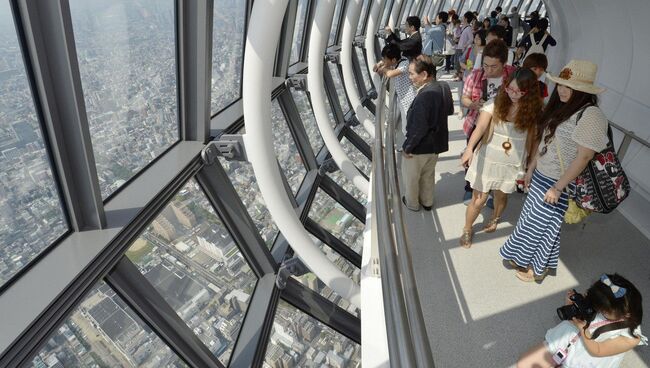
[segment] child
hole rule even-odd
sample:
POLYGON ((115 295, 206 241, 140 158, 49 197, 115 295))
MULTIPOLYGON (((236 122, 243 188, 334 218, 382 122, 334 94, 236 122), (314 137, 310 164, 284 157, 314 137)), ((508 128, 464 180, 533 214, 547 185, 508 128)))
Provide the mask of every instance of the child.
MULTIPOLYGON (((555 367, 560 365, 565 368, 578 367, 611 368, 619 367, 626 352, 638 345, 647 345, 647 338, 641 334, 642 306, 642 297, 634 285, 618 274, 603 274, 587 291, 585 299, 592 307, 596 314, 592 322, 587 322, 574 318, 569 321, 564 321, 547 331, 544 342, 532 349, 519 360, 516 367, 555 367)), ((574 295, 574 291, 569 291, 566 305, 575 304, 569 298, 574 295)))
MULTIPOLYGON (((537 76, 538 80, 545 73, 548 66, 548 61, 546 55, 539 53, 533 53, 528 56, 524 61, 522 68, 528 68, 532 70, 537 76)), ((548 97, 548 90, 547 86, 543 81, 539 81, 541 92, 542 99, 548 97)))

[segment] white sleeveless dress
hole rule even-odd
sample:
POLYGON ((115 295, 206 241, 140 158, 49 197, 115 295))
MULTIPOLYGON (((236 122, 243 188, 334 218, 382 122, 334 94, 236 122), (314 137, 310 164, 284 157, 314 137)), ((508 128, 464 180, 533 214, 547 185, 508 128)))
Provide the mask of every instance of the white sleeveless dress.
MULTIPOLYGON (((516 189, 516 180, 524 175, 526 133, 517 130, 512 122, 495 123, 493 136, 486 144, 482 144, 475 153, 465 177, 472 189, 485 193, 491 190, 499 190, 505 193, 513 193, 516 189), (508 140, 512 147, 506 152, 502 144, 508 140)), ((492 114, 495 105, 491 102, 480 110, 492 114)))
MULTIPOLYGON (((583 344, 582 339, 578 339, 567 351, 567 357, 562 366, 564 368, 615 368, 619 367, 626 353, 605 357, 594 357, 590 355, 583 344)), ((545 337, 545 341, 549 351, 553 355, 557 350, 566 348, 571 339, 578 333, 577 327, 568 321, 562 321, 561 323, 547 331, 545 337)), ((635 338, 629 333, 629 329, 620 329, 603 333, 594 341, 601 342, 621 336, 635 338)), ((642 335, 640 325, 634 331, 635 335, 642 338, 638 345, 648 345, 648 339, 642 335)), ((605 320, 604 316, 598 312, 592 324, 600 322, 605 320)), ((594 332, 596 328, 589 328, 590 333, 594 332)))

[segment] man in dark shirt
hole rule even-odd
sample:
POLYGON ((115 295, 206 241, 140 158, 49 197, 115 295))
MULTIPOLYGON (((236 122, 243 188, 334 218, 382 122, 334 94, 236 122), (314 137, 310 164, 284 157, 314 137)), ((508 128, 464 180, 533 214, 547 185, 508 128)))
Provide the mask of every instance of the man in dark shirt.
POLYGON ((419 17, 415 16, 409 16, 406 20, 406 25, 407 27, 406 32, 409 37, 403 40, 399 39, 399 34, 394 33, 390 27, 386 27, 386 31, 388 35, 385 42, 389 43, 396 44, 400 49, 404 57, 411 59, 419 56, 422 52, 422 38, 419 31, 421 24, 419 17))
POLYGON ((454 113, 453 101, 450 89, 446 82, 435 82, 436 71, 432 59, 427 56, 420 56, 412 61, 409 66, 409 77, 411 81, 418 90, 417 95, 407 113, 406 137, 403 147, 402 172, 405 191, 402 199, 406 207, 416 212, 421 204, 425 210, 431 210, 434 202, 435 170, 438 154, 448 151, 448 116, 454 113))

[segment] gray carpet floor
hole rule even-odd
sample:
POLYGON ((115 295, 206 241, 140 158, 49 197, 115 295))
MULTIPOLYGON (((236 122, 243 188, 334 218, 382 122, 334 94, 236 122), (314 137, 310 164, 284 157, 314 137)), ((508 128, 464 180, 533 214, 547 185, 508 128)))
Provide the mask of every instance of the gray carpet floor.
MULTIPOLYGON (((644 306, 646 318, 650 317, 650 241, 645 237, 618 212, 606 215, 594 214, 580 225, 563 225, 560 262, 556 275, 547 277, 542 284, 520 282, 515 276, 514 271, 505 269, 498 254, 498 250, 515 226, 525 197, 521 194, 511 195, 501 223, 496 233, 488 234, 480 231, 491 211, 486 207, 474 226, 475 236, 471 250, 459 247, 459 238, 464 222, 465 207, 462 202, 464 173, 460 165, 459 155, 466 145, 461 122, 457 115, 450 119, 450 151, 440 156, 436 172, 435 209, 430 212, 412 212, 404 208, 407 230, 418 287, 436 366, 440 368, 513 367, 518 357, 530 347, 543 341, 546 330, 557 324, 556 308, 563 304, 565 292, 570 289, 584 290, 604 272, 618 272, 633 282, 647 299, 644 306)), ((650 367, 650 347, 637 347, 625 357, 623 368, 650 367)), ((450 82, 456 100, 459 82, 450 82)), ((646 324, 646 335, 650 334, 650 324, 646 324)))

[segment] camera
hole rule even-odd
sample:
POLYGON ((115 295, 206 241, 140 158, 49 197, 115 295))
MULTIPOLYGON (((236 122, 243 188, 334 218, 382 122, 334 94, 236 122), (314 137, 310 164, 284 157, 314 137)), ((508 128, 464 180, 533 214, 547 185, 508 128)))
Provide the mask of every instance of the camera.
POLYGON ((594 318, 596 313, 591 305, 585 298, 582 294, 577 293, 574 288, 574 294, 569 297, 573 304, 563 306, 556 309, 558 316, 561 320, 571 320, 572 318, 576 318, 587 322, 591 322, 594 318))

